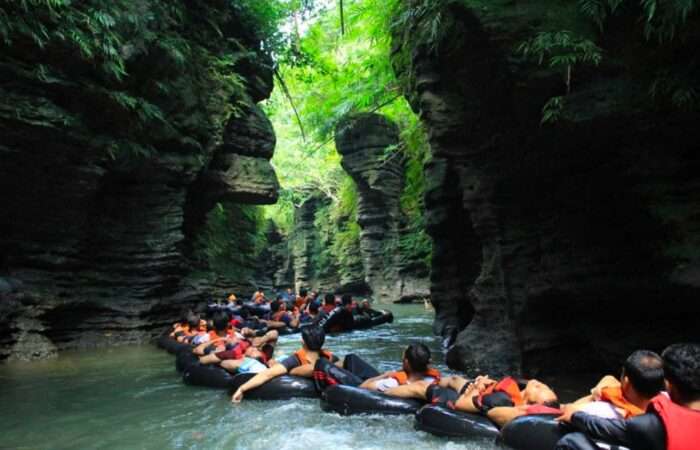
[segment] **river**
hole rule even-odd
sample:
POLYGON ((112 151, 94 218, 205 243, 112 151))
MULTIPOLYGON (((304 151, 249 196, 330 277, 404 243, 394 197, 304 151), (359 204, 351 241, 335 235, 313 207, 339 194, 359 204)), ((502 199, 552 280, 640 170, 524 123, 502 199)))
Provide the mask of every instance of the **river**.
MULTIPOLYGON (((174 357, 152 345, 64 353, 56 360, 33 363, 14 363, 0 366, 0 448, 25 449, 262 449, 269 450, 354 449, 492 449, 493 445, 486 442, 469 442, 439 438, 413 430, 413 417, 367 416, 344 417, 321 411, 317 400, 267 401, 244 400, 240 405, 231 405, 229 396, 223 391, 184 385, 174 367, 174 357)), ((381 371, 393 369, 399 365, 403 348, 410 342, 424 342, 435 352, 433 360, 442 361, 438 339, 431 334, 432 313, 425 311, 422 305, 393 305, 395 322, 374 329, 327 337, 326 347, 338 354, 358 353, 381 371)), ((277 354, 291 354, 299 345, 299 335, 282 337, 277 354)))

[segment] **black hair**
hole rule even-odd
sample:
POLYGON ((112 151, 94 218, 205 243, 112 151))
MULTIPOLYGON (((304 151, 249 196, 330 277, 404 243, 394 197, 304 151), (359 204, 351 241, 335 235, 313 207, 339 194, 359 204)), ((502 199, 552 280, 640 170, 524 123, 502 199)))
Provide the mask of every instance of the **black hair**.
POLYGON ((407 347, 404 353, 404 358, 407 360, 412 371, 420 373, 425 372, 428 368, 431 358, 431 353, 427 346, 421 343, 412 344, 407 347))
POLYGON ((637 350, 631 354, 623 364, 623 375, 627 376, 634 389, 640 394, 648 398, 652 398, 664 388, 664 382, 663 361, 657 353, 646 350, 637 350))
POLYGON ((341 298, 342 304, 344 305, 348 305, 352 303, 352 296, 349 294, 344 294, 341 298))
POLYGON ((184 325, 188 323, 188 320, 191 313, 192 315, 192 310, 189 308, 183 308, 180 313, 180 317, 179 322, 184 325))
POLYGON ((301 335, 302 333, 302 339, 308 349, 312 351, 320 351, 325 341, 325 333, 322 327, 314 326, 307 326, 302 328, 301 335))
POLYGON ((556 409, 560 409, 560 405, 559 401, 555 400, 551 401, 548 401, 543 403, 543 407, 544 406, 556 409))
POLYGON ((267 359, 271 359, 273 357, 274 351, 274 346, 269 343, 265 343, 261 348, 261 352, 265 354, 267 358, 267 359))
POLYGON ((329 293, 326 293, 324 297, 324 303, 328 305, 334 305, 335 303, 335 297, 333 294, 329 293))
POLYGON ((671 345, 664 350, 662 354, 664 371, 665 378, 674 385, 683 401, 694 401, 700 399, 700 344, 696 343, 680 343, 671 345))
POLYGON ((278 294, 276 297, 276 301, 281 301, 283 300, 283 296, 278 294))
POLYGON ((318 302, 314 302, 311 302, 309 306, 309 311, 313 313, 318 313, 319 309, 319 305, 318 302))
POLYGON ((195 329, 199 327, 200 321, 200 316, 190 311, 187 316, 187 323, 191 329, 195 329))
POLYGON ((299 290, 299 295, 302 297, 306 297, 308 292, 307 289, 303 288, 299 290))
POLYGON ((218 332, 225 331, 228 327, 229 319, 226 313, 222 311, 218 311, 213 315, 212 319, 212 323, 214 330, 218 332))
POLYGON ((270 309, 272 313, 278 312, 281 306, 281 302, 278 300, 276 300, 270 303, 270 309))

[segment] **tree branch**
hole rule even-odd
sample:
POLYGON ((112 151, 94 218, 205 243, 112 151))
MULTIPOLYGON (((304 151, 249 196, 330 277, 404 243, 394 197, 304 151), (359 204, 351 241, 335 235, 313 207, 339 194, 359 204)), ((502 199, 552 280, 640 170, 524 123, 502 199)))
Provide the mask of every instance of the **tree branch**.
POLYGON ((278 68, 274 68, 274 74, 278 81, 284 93, 287 98, 294 113, 299 127, 301 132, 303 142, 306 143, 306 136, 300 116, 296 107, 286 84, 279 72, 278 68))

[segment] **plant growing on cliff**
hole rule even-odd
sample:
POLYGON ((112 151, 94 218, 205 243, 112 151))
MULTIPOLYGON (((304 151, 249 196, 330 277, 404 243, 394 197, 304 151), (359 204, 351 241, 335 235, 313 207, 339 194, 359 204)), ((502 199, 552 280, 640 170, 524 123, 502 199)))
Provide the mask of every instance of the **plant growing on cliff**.
MULTIPOLYGON (((181 148, 189 150, 206 148, 210 144, 230 115, 238 113, 247 101, 247 87, 240 72, 240 66, 258 52, 260 39, 269 38, 284 15, 284 4, 278 0, 205 1, 193 3, 176 0, 116 0, 112 1, 86 0, 78 2, 67 0, 0 0, 0 66, 14 81, 0 86, 0 102, 15 99, 8 92, 24 93, 29 85, 35 99, 43 97, 63 109, 73 127, 94 138, 90 144, 115 158, 122 156, 147 156, 160 151, 181 148), (243 29, 263 31, 259 36, 236 34, 243 29)), ((43 123, 35 116, 33 125, 43 123)))
MULTIPOLYGON (((587 65, 596 66, 600 64, 603 54, 602 50, 591 40, 575 36, 571 31, 557 31, 555 32, 540 32, 531 38, 520 44, 517 49, 524 57, 535 60, 539 65, 546 64, 549 68, 562 70, 566 96, 571 92, 573 70, 576 66, 587 65)), ((549 123, 558 120, 561 116, 565 97, 557 96, 548 100, 542 110, 542 123, 549 123)))

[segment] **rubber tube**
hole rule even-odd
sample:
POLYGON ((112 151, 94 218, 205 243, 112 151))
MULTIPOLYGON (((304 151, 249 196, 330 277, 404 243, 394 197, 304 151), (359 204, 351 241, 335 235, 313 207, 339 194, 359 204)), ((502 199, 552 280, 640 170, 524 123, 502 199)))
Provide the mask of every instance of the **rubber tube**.
POLYGON ((547 450, 554 449, 558 441, 567 433, 567 429, 555 420, 556 415, 530 415, 519 417, 505 425, 501 431, 499 441, 511 448, 515 450, 547 450))
POLYGON ((176 355, 175 361, 175 365, 177 372, 182 372, 199 362, 197 355, 193 354, 191 348, 182 348, 176 355))
MULTIPOLYGON (((294 398, 319 398, 319 393, 315 390, 313 379, 289 375, 284 375, 272 379, 260 386, 245 393, 245 399, 270 400, 284 400, 294 398)), ((250 373, 238 374, 234 376, 230 386, 232 395, 239 387, 253 377, 256 374, 250 373)))
POLYGON ((338 413, 342 415, 369 414, 399 415, 406 414, 414 414, 424 403, 415 399, 407 399, 389 396, 382 393, 350 386, 336 385, 330 387, 324 391, 321 401, 321 408, 325 411, 338 413))
MULTIPOLYGON (((443 406, 433 405, 426 405, 417 412, 416 417, 415 428, 438 436, 455 437, 466 437, 470 438, 477 437, 495 438, 499 436, 499 431, 495 424, 485 417, 477 414, 472 414, 454 410, 443 406)), ((538 450, 546 450, 544 447, 538 450)))
POLYGON ((206 365, 196 363, 185 369, 183 373, 183 380, 185 384, 199 386, 222 389, 228 389, 232 385, 233 379, 233 375, 224 369, 217 365, 212 364, 206 365))

